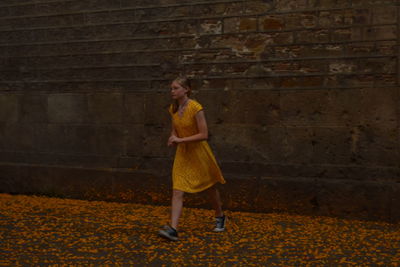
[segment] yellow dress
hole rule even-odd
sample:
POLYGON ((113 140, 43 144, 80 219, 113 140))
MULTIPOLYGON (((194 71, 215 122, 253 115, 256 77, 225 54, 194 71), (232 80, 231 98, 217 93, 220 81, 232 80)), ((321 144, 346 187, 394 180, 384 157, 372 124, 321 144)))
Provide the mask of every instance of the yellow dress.
MULTIPOLYGON (((218 182, 224 184, 225 182, 219 167, 207 141, 196 141, 192 142, 178 143, 173 166, 172 175, 173 188, 184 192, 193 193, 200 192, 212 186, 218 182)), ((201 105, 197 101, 190 99, 181 118, 178 112, 172 114, 172 105, 170 106, 169 111, 171 115, 173 124, 178 137, 186 137, 194 135, 198 133, 196 118, 195 117, 196 113, 203 109, 201 105)))

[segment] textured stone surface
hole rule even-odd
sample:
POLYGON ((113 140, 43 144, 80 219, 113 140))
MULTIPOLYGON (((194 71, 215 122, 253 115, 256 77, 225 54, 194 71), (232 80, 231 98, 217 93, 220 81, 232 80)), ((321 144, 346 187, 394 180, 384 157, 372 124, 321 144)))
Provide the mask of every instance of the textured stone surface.
POLYGON ((49 94, 48 97, 48 109, 47 107, 48 114, 48 118, 50 122, 61 123, 74 123, 83 122, 88 120, 88 115, 87 100, 85 95, 75 94, 49 94))
POLYGON ((18 113, 19 99, 18 95, 12 94, 6 94, 2 93, 0 96, 0 121, 4 123, 9 122, 14 122, 18 121, 18 113))
MULTIPOLYGON (((170 130, 169 112, 169 82, 181 72, 193 78, 193 96, 203 104, 210 130, 210 143, 225 173, 235 173, 243 178, 234 180, 244 188, 240 196, 248 198, 259 180, 245 177, 291 177, 275 186, 281 196, 275 195, 274 205, 280 209, 311 211, 310 200, 301 191, 309 192, 307 176, 329 186, 330 190, 315 186, 312 192, 316 198, 324 192, 341 195, 341 200, 323 199, 325 213, 335 215, 355 213, 359 216, 374 216, 372 210, 387 203, 387 184, 400 181, 399 121, 400 55, 400 13, 397 1, 356 0, 194 1, 161 0, 157 1, 41 1, 27 0, 23 2, 9 0, 1 2, 0 17, 0 162, 104 168, 134 168, 141 171, 154 170, 165 176, 170 172, 173 150, 164 146, 170 130), (354 194, 352 181, 365 181, 365 196, 354 194), (330 210, 332 205, 338 206, 350 201, 353 194, 357 199, 356 204, 345 209, 330 210), (293 193, 298 195, 306 208, 300 208, 300 202, 284 197, 293 193)), ((255 200, 241 200, 243 207, 258 209, 255 200)), ((238 204, 226 195, 230 207, 239 208, 238 204)), ((378 215, 398 214, 394 208, 378 215)), ((226 185, 226 191, 234 191, 237 187, 226 185)))
POLYGON ((47 111, 48 106, 47 101, 47 95, 43 94, 26 94, 20 97, 20 115, 19 119, 21 122, 44 123, 48 122, 47 111))

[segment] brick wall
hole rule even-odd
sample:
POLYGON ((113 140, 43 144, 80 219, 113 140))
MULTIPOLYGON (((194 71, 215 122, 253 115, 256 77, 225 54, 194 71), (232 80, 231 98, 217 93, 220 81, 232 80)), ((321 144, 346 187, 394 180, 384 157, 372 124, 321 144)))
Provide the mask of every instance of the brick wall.
MULTIPOLYGON (((370 218, 377 208, 369 208, 366 215, 364 203, 375 202, 389 206, 386 217, 392 216, 396 191, 393 186, 400 182, 399 157, 400 12, 397 0, 268 0, 260 1, 156 0, 150 1, 106 0, 2 0, 0 4, 0 161, 15 166, 47 166, 155 170, 165 175, 169 172, 173 152, 165 146, 168 135, 169 119, 166 110, 169 102, 168 83, 181 71, 193 77, 196 98, 205 108, 211 135, 210 143, 229 181, 242 181, 247 187, 249 210, 263 205, 272 210, 311 210, 326 214, 362 213, 370 218), (356 195, 356 206, 347 210, 336 208, 356 195), (262 199, 264 185, 267 190, 274 188, 274 199, 262 199), (302 199, 302 204, 288 208, 296 199, 302 199), (282 200, 282 195, 294 195, 288 199, 282 200), (384 188, 376 194, 376 186, 384 188), (361 185, 368 189, 358 191, 361 185)), ((234 195, 228 202, 235 207, 234 195)))

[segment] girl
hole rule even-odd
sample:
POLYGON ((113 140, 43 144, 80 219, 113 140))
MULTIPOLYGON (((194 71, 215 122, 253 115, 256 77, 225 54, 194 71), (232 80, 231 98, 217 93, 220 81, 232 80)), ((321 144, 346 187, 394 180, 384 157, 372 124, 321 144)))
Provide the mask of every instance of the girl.
POLYGON ((178 234, 177 230, 179 218, 182 212, 184 192, 193 193, 199 192, 207 190, 215 211, 216 225, 213 231, 218 232, 224 231, 226 218, 222 210, 220 196, 215 184, 218 182, 224 185, 225 181, 217 164, 213 154, 207 142, 208 136, 207 124, 202 106, 196 101, 189 98, 191 91, 190 81, 184 77, 178 77, 172 82, 170 92, 174 103, 170 106, 169 111, 172 118, 172 127, 171 134, 168 140, 168 146, 177 146, 172 173, 173 189, 170 225, 166 225, 159 231, 159 235, 173 241, 178 240, 178 234))

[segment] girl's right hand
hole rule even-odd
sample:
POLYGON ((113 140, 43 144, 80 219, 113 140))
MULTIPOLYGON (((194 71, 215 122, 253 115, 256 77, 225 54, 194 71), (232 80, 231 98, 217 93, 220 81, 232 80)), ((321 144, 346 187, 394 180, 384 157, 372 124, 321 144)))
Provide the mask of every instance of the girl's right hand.
POLYGON ((174 141, 173 143, 171 136, 168 140, 167 144, 169 147, 172 146, 176 146, 177 145, 174 141))

